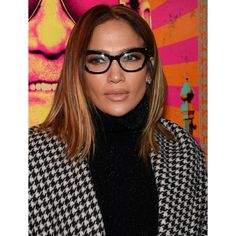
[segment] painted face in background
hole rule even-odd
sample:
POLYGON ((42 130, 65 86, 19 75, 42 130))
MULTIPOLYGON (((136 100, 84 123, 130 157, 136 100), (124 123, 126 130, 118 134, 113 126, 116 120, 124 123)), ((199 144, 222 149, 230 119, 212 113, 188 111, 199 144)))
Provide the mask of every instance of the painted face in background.
POLYGON ((63 62, 65 49, 69 36, 74 24, 85 11, 98 4, 102 3, 112 5, 119 4, 119 0, 92 0, 88 1, 84 0, 29 0, 29 126, 40 123, 44 120, 50 110, 53 97, 57 84, 63 62))
MULTIPOLYGON (((95 74, 85 71, 85 79, 89 98, 96 107, 108 114, 114 116, 123 116, 136 107, 136 106, 144 96, 146 89, 146 82, 148 75, 146 64, 143 68, 140 65, 141 70, 134 72, 127 72, 122 69, 116 60, 113 61, 110 67, 106 72, 99 74, 95 74)), ((137 48, 144 48, 144 41, 125 21, 117 20, 110 20, 96 27, 94 31, 87 50, 93 50, 100 51, 113 56, 118 55, 127 50, 137 48)), ((101 57, 88 55, 86 59, 86 64, 94 70, 99 67, 103 67, 105 60, 101 57)), ((128 56, 124 59, 125 63, 132 65, 140 61, 141 55, 133 53, 128 56)))

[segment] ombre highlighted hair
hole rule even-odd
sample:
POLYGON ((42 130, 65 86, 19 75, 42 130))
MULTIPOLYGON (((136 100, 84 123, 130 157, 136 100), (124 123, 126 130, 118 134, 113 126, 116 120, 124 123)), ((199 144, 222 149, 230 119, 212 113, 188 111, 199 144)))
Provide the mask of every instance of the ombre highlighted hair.
POLYGON ((44 122, 40 125, 39 129, 49 131, 50 135, 56 135, 59 140, 63 140, 66 144, 66 153, 67 157, 73 160, 81 160, 93 154, 95 149, 95 130, 89 107, 89 103, 86 89, 84 76, 85 66, 85 58, 88 46, 94 30, 97 26, 107 21, 115 19, 127 22, 132 28, 144 41, 144 46, 148 48, 149 56, 154 58, 154 66, 149 59, 147 62, 147 70, 153 82, 147 86, 146 92, 149 104, 149 112, 146 124, 142 134, 139 154, 146 162, 150 150, 158 151, 159 146, 155 138, 155 132, 162 132, 167 138, 171 138, 171 134, 160 124, 160 119, 162 115, 167 94, 167 87, 160 60, 154 36, 152 31, 146 21, 133 10, 121 5, 115 6, 97 5, 84 14, 75 25, 69 38, 65 53, 64 62, 59 81, 55 94, 51 110, 44 122))

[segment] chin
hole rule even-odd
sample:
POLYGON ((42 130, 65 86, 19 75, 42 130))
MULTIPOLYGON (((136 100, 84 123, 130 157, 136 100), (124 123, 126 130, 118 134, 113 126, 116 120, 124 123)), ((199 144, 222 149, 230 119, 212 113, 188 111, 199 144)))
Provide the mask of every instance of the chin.
POLYGON ((119 117, 123 116, 130 112, 133 108, 134 107, 125 107, 121 106, 123 107, 114 107, 111 109, 100 109, 107 114, 112 116, 119 117))

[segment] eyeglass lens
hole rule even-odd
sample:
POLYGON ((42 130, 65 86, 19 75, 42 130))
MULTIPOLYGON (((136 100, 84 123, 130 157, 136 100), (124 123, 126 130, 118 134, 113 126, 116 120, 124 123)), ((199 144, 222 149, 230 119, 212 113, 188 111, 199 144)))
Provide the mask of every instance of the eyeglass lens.
POLYGON ((80 17, 88 10, 94 6, 100 4, 112 5, 116 5, 119 4, 119 0, 99 0, 101 1, 95 0, 89 0, 91 1, 85 0, 61 0, 62 5, 64 9, 71 19, 75 22, 77 22, 80 17))
MULTIPOLYGON (((77 22, 82 15, 88 10, 98 4, 103 4, 110 5, 110 6, 119 4, 122 1, 118 0, 99 0, 101 1, 93 0, 60 0, 62 6, 64 10, 71 19, 73 22, 77 22)), ((42 0, 28 0, 28 18, 29 20, 34 16, 38 9, 40 5, 42 0)))
MULTIPOLYGON (((121 1, 117 0, 99 0, 101 1, 95 0, 89 0, 91 1, 83 0, 60 0, 62 6, 64 10, 67 14, 72 20, 72 21, 77 22, 80 17, 88 10, 94 6, 98 4, 117 5, 121 1)), ((42 0, 28 0, 28 19, 30 20, 35 14, 40 6, 42 0)))
POLYGON ((38 9, 40 5, 41 1, 42 0, 28 0, 28 19, 30 20, 36 12, 38 9))

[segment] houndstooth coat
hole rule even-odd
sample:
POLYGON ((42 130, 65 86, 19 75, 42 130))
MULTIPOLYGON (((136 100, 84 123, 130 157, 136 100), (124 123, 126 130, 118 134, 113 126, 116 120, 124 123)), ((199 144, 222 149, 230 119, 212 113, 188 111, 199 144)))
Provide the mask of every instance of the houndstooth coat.
MULTIPOLYGON (((56 235, 60 236, 73 235, 80 235, 93 236, 106 235, 103 221, 101 213, 94 188, 88 163, 86 159, 77 164, 68 160, 63 153, 64 145, 58 141, 55 137, 49 138, 45 132, 38 132, 35 128, 31 128, 29 136, 29 235, 56 235)), ((152 166, 155 176, 157 189, 159 194, 158 204, 159 208, 158 229, 158 236, 203 236, 207 235, 207 209, 206 182, 205 157, 196 142, 179 126, 167 120, 161 119, 164 126, 174 134, 176 140, 172 141, 166 140, 164 136, 160 134, 156 135, 157 142, 161 145, 158 153, 151 152, 150 155, 152 166)))

